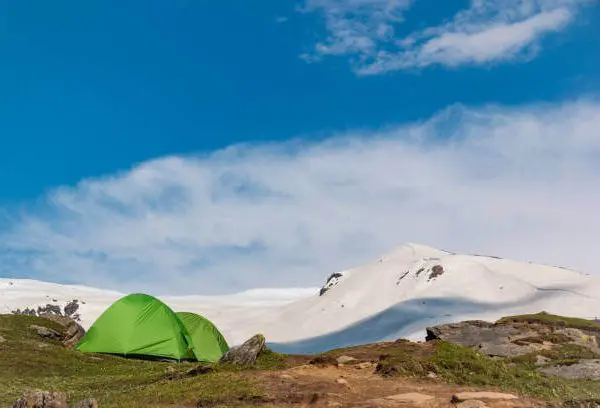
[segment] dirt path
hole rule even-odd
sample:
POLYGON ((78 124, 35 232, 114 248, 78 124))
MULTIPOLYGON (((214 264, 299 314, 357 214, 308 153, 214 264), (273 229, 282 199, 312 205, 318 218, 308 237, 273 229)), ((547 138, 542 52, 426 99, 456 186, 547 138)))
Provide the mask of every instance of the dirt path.
POLYGON ((282 407, 286 406, 327 407, 419 407, 423 408, 456 407, 456 404, 451 402, 453 395, 459 395, 463 398, 457 405, 466 408, 535 408, 545 406, 545 404, 524 398, 510 399, 507 394, 498 395, 497 390, 458 387, 448 385, 434 379, 424 382, 420 382, 403 378, 383 378, 373 372, 375 366, 363 364, 361 369, 354 366, 330 366, 320 367, 313 365, 303 365, 282 371, 253 374, 264 386, 271 404, 262 406, 282 407), (497 394, 485 395, 460 395, 461 392, 493 391, 497 394))

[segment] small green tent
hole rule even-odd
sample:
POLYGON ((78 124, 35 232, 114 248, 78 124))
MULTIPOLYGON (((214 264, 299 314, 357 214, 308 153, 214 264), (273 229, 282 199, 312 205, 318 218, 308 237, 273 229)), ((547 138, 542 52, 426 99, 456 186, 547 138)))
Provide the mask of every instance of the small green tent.
POLYGON ((197 314, 188 312, 176 312, 177 316, 181 319, 187 331, 191 337, 194 347, 194 353, 198 361, 214 362, 219 360, 223 354, 230 349, 224 337, 211 321, 197 314))
POLYGON ((116 301, 97 319, 84 336, 76 348, 82 352, 105 353, 134 356, 161 357, 179 360, 195 358, 191 337, 178 317, 167 305, 154 297, 144 294, 130 294, 116 301))

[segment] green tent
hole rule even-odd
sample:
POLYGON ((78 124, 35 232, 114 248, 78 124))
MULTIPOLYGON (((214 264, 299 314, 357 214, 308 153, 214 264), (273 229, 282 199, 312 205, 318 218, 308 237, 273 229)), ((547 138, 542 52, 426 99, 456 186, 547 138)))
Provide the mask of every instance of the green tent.
POLYGON ((179 360, 195 358, 191 337, 178 317, 167 305, 154 297, 144 294, 132 294, 119 299, 113 304, 97 319, 84 336, 76 348, 83 352, 106 353, 130 356, 161 357, 179 360))
POLYGON ((212 322, 197 314, 188 312, 178 312, 175 314, 180 318, 191 337, 194 347, 194 353, 198 361, 204 361, 213 362, 218 361, 223 354, 230 349, 224 337, 212 322))

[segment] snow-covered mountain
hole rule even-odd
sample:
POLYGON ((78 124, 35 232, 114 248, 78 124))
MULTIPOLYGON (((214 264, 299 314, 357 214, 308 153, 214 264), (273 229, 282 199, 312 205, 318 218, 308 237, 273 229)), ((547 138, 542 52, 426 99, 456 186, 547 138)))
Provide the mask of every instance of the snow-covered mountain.
MULTIPOLYGON (((237 344, 258 332, 264 333, 273 349, 288 352, 319 352, 330 348, 405 337, 415 339, 424 338, 426 326, 469 319, 493 320, 506 315, 538 312, 543 310, 552 313, 591 319, 600 314, 600 278, 561 268, 484 256, 455 254, 420 245, 407 244, 368 265, 332 274, 322 288, 290 289, 259 289, 228 296, 158 296, 176 311, 190 311, 202 314, 214 321, 231 344, 237 344)), ((49 303, 62 305, 77 298, 83 326, 87 328, 109 305, 124 294, 79 286, 61 285, 30 280, 0 279, 0 306, 7 313, 18 308, 35 307, 49 303)))

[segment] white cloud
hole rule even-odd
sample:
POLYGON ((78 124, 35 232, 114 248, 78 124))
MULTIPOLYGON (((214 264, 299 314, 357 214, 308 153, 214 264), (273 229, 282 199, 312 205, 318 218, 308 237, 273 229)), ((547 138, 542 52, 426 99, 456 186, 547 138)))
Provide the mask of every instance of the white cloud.
POLYGON ((382 0, 306 0, 305 10, 324 13, 328 36, 326 40, 316 44, 312 60, 328 55, 345 55, 351 57, 355 71, 362 75, 372 75, 391 71, 424 67, 436 64, 448 66, 491 64, 510 60, 534 58, 540 48, 540 40, 550 33, 564 30, 573 20, 581 5, 588 4, 588 0, 471 0, 470 7, 457 13, 447 22, 405 35, 397 34, 404 20, 403 15, 413 2, 409 0, 402 1, 382 0))
POLYGON ((207 293, 264 286, 317 285, 331 272, 358 265, 408 240, 460 252, 483 252, 574 267, 597 274, 600 219, 597 215, 600 201, 600 103, 589 101, 550 106, 469 109, 457 105, 422 123, 400 125, 386 130, 340 135, 318 143, 296 141, 283 144, 234 146, 202 157, 168 157, 144 163, 130 171, 98 179, 84 180, 76 186, 57 188, 48 195, 45 206, 24 212, 0 233, 0 272, 30 273, 48 280, 69 280, 125 290, 207 293))

